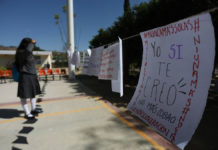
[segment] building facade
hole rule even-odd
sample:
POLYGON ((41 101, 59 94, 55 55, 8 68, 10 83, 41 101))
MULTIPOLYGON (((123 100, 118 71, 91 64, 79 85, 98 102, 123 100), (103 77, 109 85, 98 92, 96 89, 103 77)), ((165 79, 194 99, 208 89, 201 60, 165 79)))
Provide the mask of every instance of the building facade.
MULTIPOLYGON (((50 65, 50 69, 52 69, 52 52, 46 51, 33 51, 33 54, 35 59, 36 65, 36 69, 39 69, 44 68, 45 65, 48 64, 50 65)), ((15 61, 15 57, 16 51, 12 50, 0 50, 0 68, 4 67, 5 68, 10 69, 12 67, 12 63, 15 61)))

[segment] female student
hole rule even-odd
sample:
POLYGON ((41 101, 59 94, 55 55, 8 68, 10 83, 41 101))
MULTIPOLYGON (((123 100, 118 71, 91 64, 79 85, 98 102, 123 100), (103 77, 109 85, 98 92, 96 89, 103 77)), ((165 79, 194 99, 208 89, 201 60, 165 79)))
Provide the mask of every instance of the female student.
POLYGON ((35 96, 41 93, 40 88, 39 82, 38 82, 34 59, 33 54, 33 49, 36 42, 37 41, 30 39, 32 38, 24 38, 17 49, 15 57, 15 63, 17 67, 19 72, 18 91, 17 96, 20 97, 22 106, 25 112, 25 118, 29 119, 33 119, 34 117, 34 115, 38 114, 40 111, 36 109, 36 100, 35 96), (27 101, 26 101, 29 97, 31 104, 31 111, 32 109, 31 113, 28 108, 27 101))

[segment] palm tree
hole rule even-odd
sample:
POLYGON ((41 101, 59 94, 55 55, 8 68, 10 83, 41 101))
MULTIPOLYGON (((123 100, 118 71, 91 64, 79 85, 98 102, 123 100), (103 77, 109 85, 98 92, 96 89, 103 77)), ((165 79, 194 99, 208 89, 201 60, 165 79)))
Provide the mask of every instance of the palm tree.
POLYGON ((67 46, 66 41, 64 37, 66 37, 66 33, 64 31, 63 26, 63 24, 61 28, 61 26, 60 23, 61 25, 60 21, 61 23, 60 18, 58 14, 56 14, 55 13, 54 18, 56 22, 55 22, 58 27, 60 33, 61 39, 63 43, 64 50, 67 50, 67 46))

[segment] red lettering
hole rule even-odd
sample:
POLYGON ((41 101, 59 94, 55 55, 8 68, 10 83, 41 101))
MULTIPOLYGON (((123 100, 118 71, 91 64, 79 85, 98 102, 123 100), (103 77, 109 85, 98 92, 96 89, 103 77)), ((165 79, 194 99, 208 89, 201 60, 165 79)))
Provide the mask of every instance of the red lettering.
POLYGON ((174 34, 174 29, 173 25, 170 25, 171 30, 172 29, 171 33, 174 34))
POLYGON ((187 30, 188 32, 188 26, 186 22, 184 22, 184 30, 187 30))
POLYGON ((165 32, 167 37, 169 34, 170 36, 170 32, 169 28, 171 27, 167 27, 167 32, 165 32))
POLYGON ((194 69, 196 68, 197 70, 199 67, 199 61, 193 63, 193 68, 194 72, 198 72, 194 69))
POLYGON ((196 47, 196 53, 198 53, 198 47, 196 47))
POLYGON ((182 29, 182 25, 183 24, 179 23, 177 28, 178 32, 180 32, 184 29, 182 29))
POLYGON ((188 103, 185 105, 189 107, 191 104, 191 98, 188 98, 188 103))
POLYGON ((175 140, 176 133, 172 133, 174 134, 171 134, 170 138, 172 139, 170 141, 173 143, 175 140))
MULTIPOLYGON (((195 53, 194 58, 198 63, 198 65, 196 66, 199 66, 199 54, 196 54, 195 53)), ((198 68, 199 67, 197 67, 197 68, 198 68)))
POLYGON ((189 92, 189 96, 192 96, 193 97, 195 91, 191 89, 189 92))
POLYGON ((185 120, 181 117, 180 116, 179 122, 177 127, 180 128, 183 126, 183 121, 185 120))
POLYGON ((147 38, 147 32, 144 33, 144 38, 147 38))
MULTIPOLYGON (((182 113, 183 113, 185 117, 187 113, 190 109, 187 107, 184 108, 182 113)), ((184 119, 183 120, 184 122, 184 119)))
POLYGON ((194 31, 197 32, 198 31, 199 33, 200 27, 200 21, 198 17, 197 20, 194 20, 194 31))
POLYGON ((200 44, 200 35, 198 35, 197 38, 194 36, 194 44, 197 45, 197 43, 200 44))
POLYGON ((188 19, 187 23, 190 27, 190 30, 193 30, 193 26, 190 22, 190 19, 188 19))
MULTIPOLYGON (((178 129, 182 127, 185 120, 186 116, 190 110, 191 102, 192 101, 191 97, 195 97, 194 96, 195 91, 196 90, 190 89, 189 94, 188 93, 189 98, 187 100, 186 106, 184 107, 178 123, 176 127, 175 126, 174 134, 173 132, 170 136, 171 142, 174 142, 177 134, 178 129)), ((198 78, 198 69, 200 64, 199 61, 200 57, 198 53, 198 47, 195 47, 194 61, 193 63, 192 70, 193 68, 192 76, 194 79, 190 81, 190 86, 194 86, 195 89, 197 88, 198 78)), ((198 19, 194 21, 194 28, 195 32, 200 30, 199 19, 198 17, 198 19)), ((200 44, 200 35, 196 36, 193 37, 193 42, 195 45, 200 44)), ((191 26, 191 30, 193 29, 193 25, 190 23, 190 19, 189 21, 188 19, 187 24, 185 22, 184 25, 186 30, 188 27, 188 25, 191 26)))
POLYGON ((191 86, 194 84, 195 89, 197 86, 197 82, 199 81, 195 80, 191 80, 191 86))
POLYGON ((166 28, 161 28, 160 31, 160 36, 164 36, 164 34, 166 30, 166 28))

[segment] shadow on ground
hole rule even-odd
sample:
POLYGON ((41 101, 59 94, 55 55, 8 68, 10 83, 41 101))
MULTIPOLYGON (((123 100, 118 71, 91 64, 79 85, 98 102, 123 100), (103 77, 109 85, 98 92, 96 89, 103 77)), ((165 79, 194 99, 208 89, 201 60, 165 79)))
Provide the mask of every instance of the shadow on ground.
MULTIPOLYGON (((210 91, 209 89, 209 94, 206 107, 203 116, 199 125, 196 131, 188 145, 186 146, 185 150, 216 150, 218 146, 217 142, 218 136, 218 122, 216 121, 218 118, 218 100, 217 102, 218 95, 214 91, 214 87, 211 86, 210 91)), ((128 114, 132 115, 132 113, 127 110, 127 106, 131 99, 134 93, 136 86, 125 85, 124 90, 124 95, 121 99, 118 93, 113 93, 111 90, 111 81, 105 80, 99 80, 95 77, 91 76, 79 75, 75 78, 84 85, 78 86, 77 90, 81 92, 87 91, 83 88, 87 88, 95 92, 87 93, 86 94, 88 95, 99 96, 107 100, 112 103, 112 104, 128 114)), ((135 117, 137 120, 139 119, 135 117)))
POLYGON ((152 148, 151 144, 146 141, 145 140, 140 138, 136 138, 135 134, 137 133, 133 132, 130 132, 129 127, 122 123, 119 119, 114 116, 113 117, 107 118, 105 121, 109 122, 105 124, 100 124, 96 126, 90 126, 86 128, 79 131, 80 133, 80 138, 84 140, 88 144, 85 144, 84 150, 99 150, 103 148, 103 147, 107 147, 109 149, 118 149, 122 150, 129 149, 135 149, 138 145, 137 150, 154 150, 156 149, 152 148), (120 136, 114 136, 114 133, 118 133, 117 132, 121 133, 120 136), (115 123, 110 124, 110 122, 117 122, 114 124, 115 123), (128 143, 132 143, 133 144, 128 144, 128 143), (128 136, 128 138, 125 137, 128 136))
POLYGON ((9 119, 20 117, 20 115, 24 113, 24 111, 20 111, 16 109, 0 109, 0 118, 9 119))
POLYGON ((100 96, 104 99, 105 99, 109 101, 114 105, 118 107, 120 107, 124 109, 126 108, 133 95, 135 90, 135 86, 131 86, 127 85, 124 87, 124 96, 122 97, 121 98, 119 93, 112 92, 111 87, 111 81, 109 80, 99 80, 95 77, 93 76, 89 76, 79 75, 75 78, 78 80, 89 89, 90 89, 95 92, 95 94, 91 93, 91 94, 96 96, 100 96))
POLYGON ((43 86, 39 88, 41 89, 41 95, 40 93, 39 98, 45 97, 44 96, 46 93, 46 87, 49 81, 48 80, 44 80, 43 86))

